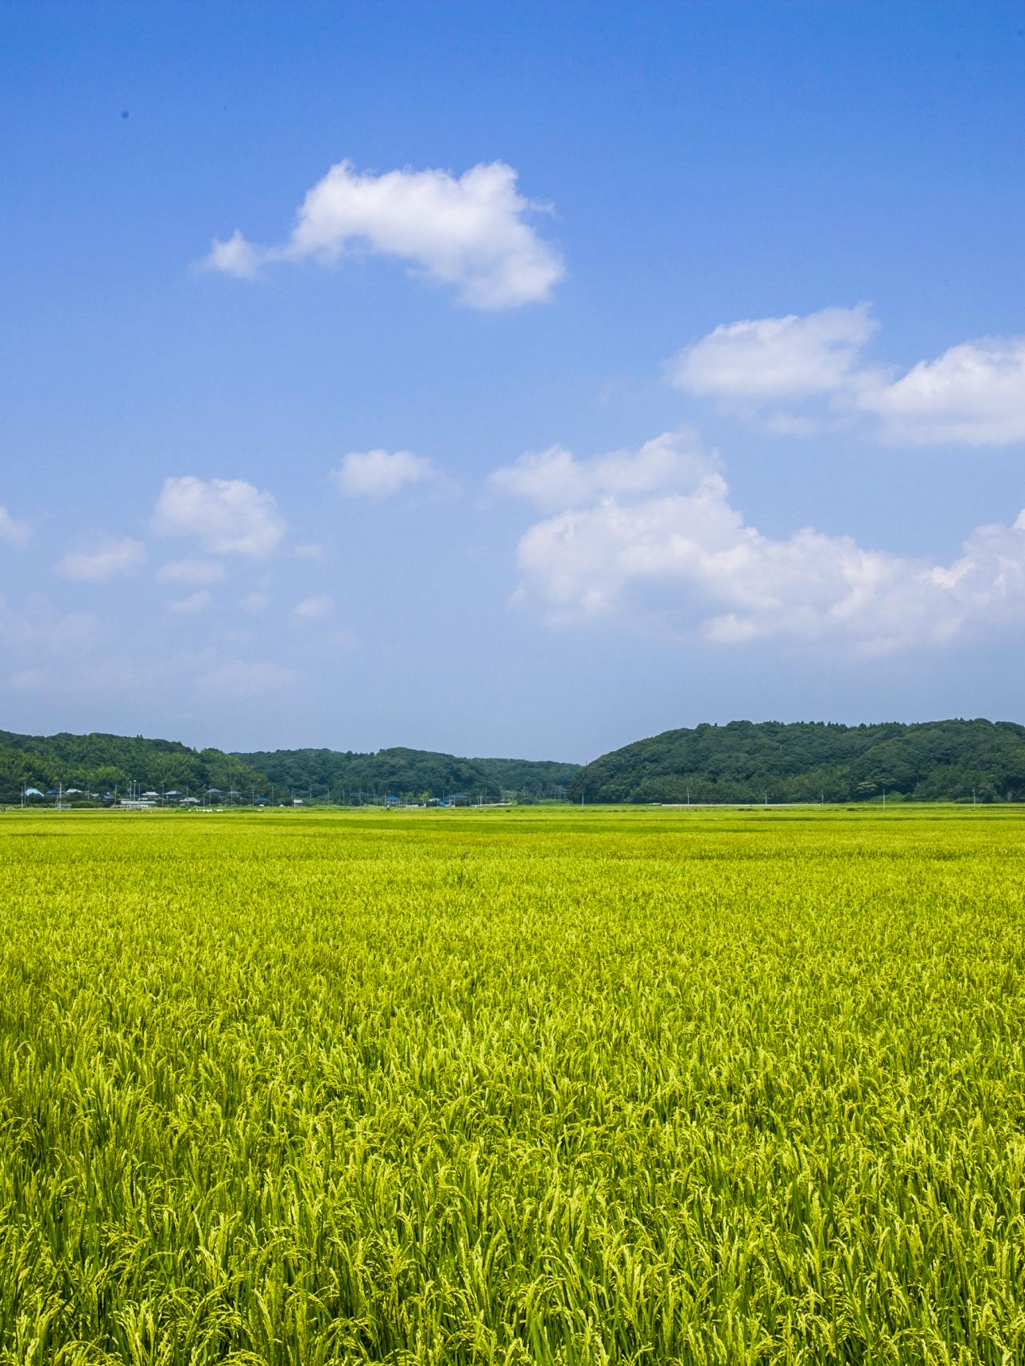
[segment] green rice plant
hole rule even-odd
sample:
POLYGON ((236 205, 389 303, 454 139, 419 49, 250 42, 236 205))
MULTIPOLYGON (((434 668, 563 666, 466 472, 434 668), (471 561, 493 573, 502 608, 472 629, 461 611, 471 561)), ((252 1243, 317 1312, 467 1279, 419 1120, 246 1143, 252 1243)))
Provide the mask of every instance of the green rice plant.
POLYGON ((0 1363, 105 1363, 647 1363, 742 1366, 794 1363, 1015 1363, 1025 1358, 1025 819, 1014 809, 903 808, 896 811, 517 810, 238 814, 6 813, 0 829, 0 1363))

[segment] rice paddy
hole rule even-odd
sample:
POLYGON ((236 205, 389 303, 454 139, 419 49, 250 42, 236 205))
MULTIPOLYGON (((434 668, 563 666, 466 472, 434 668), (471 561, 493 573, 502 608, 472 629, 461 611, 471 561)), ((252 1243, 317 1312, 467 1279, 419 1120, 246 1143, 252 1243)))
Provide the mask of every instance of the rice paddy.
POLYGON ((1020 1363, 1025 1351, 1025 815, 1008 808, 831 811, 499 810, 480 812, 1 815, 0 836, 0 1363, 722 1363, 1020 1363))

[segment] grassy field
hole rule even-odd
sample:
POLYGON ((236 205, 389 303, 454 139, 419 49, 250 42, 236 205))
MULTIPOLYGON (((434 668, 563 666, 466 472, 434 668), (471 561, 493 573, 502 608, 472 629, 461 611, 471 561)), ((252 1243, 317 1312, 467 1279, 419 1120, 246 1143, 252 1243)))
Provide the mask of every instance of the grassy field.
POLYGON ((0 1362, 267 1363, 387 1362, 1020 1363, 1025 1358, 1025 815, 1014 808, 886 812, 605 810, 213 815, 7 813, 0 826, 0 1362))

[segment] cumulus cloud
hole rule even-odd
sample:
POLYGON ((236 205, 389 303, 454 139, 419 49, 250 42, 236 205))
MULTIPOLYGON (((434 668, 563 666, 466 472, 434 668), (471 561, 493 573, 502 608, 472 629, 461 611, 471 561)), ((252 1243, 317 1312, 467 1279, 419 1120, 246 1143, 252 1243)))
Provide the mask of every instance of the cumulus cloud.
POLYGON ((264 263, 311 258, 327 265, 354 248, 405 260, 437 282, 455 286, 462 301, 475 308, 498 309, 547 299, 565 272, 559 253, 536 234, 523 215, 538 207, 519 195, 516 170, 501 162, 476 165, 457 178, 445 170, 395 170, 379 175, 358 172, 349 160, 334 164, 323 178, 307 192, 288 242, 275 248, 250 245, 238 230, 226 241, 215 240, 204 267, 242 277, 252 277, 264 263))
POLYGON ((201 264, 209 269, 243 278, 254 278, 257 272, 261 257, 261 253, 245 240, 240 230, 236 230, 230 239, 222 241, 215 239, 210 253, 201 264))
POLYGON ((4 506, 0 503, 0 540, 16 546, 24 544, 28 539, 30 532, 26 524, 17 522, 8 512, 4 506))
POLYGON ((166 479, 157 502, 153 519, 153 529, 157 535, 195 537, 207 553, 225 555, 235 554, 250 557, 266 557, 276 549, 284 534, 285 524, 277 511, 274 497, 243 480, 213 479, 206 481, 193 476, 166 479))
POLYGON ((982 445, 1001 445, 1025 441, 1025 338, 997 338, 954 346, 933 361, 920 361, 902 378, 888 385, 867 388, 859 397, 859 406, 883 419, 884 439, 912 444, 964 443, 982 445))
POLYGON ((433 477, 434 469, 430 460, 404 450, 389 453, 381 448, 364 452, 349 452, 343 459, 340 467, 332 476, 335 483, 344 496, 382 498, 395 494, 404 486, 422 482, 433 477))
POLYGON ((267 594, 254 591, 239 601, 239 605, 244 611, 255 615, 263 612, 270 605, 270 599, 267 594))
POLYGON ((540 453, 525 454, 514 464, 495 471, 490 480, 491 486, 500 492, 525 498, 544 511, 584 505, 607 495, 632 497, 692 483, 716 464, 716 456, 703 451, 695 434, 685 431, 665 434, 644 444, 637 453, 623 450, 584 461, 577 460, 566 448, 554 446, 540 453))
MULTIPOLYGON (((605 618, 653 625, 679 633, 695 631, 722 645, 764 638, 839 639, 862 651, 878 651, 942 644, 979 630, 1025 623, 1025 511, 1012 526, 980 527, 967 538, 961 556, 950 565, 938 565, 861 547, 849 536, 828 536, 806 527, 783 539, 769 538, 745 523, 714 460, 687 468, 677 488, 621 494, 602 489, 597 473, 611 457, 579 462, 570 455, 574 478, 593 487, 592 497, 533 524, 518 544, 519 600, 536 603, 554 625, 605 618)), ((495 481, 514 492, 504 470, 495 481)))
POLYGON ((67 552, 55 566, 56 572, 67 579, 99 582, 134 573, 146 560, 146 550, 140 541, 130 538, 103 540, 92 548, 67 552))
MULTIPOLYGON (((38 669, 39 656, 48 656, 62 663, 72 656, 78 669, 84 658, 108 644, 108 633, 102 621, 92 612, 59 613, 43 595, 34 595, 28 602, 20 606, 11 605, 0 595, 0 653, 8 667, 15 658, 32 660, 38 669)), ((25 671, 21 670, 11 677, 12 683, 25 671)))
POLYGON ((1025 337, 989 338, 955 345, 935 359, 920 361, 905 374, 865 364, 862 353, 877 327, 865 304, 852 309, 832 308, 802 317, 763 318, 724 325, 679 353, 669 365, 673 383, 695 396, 710 397, 783 435, 809 435, 821 430, 817 415, 775 410, 773 404, 818 400, 832 417, 860 414, 876 418, 875 436, 893 444, 933 445, 937 444, 1004 445, 1025 440, 1025 337))
POLYGON ((178 651, 167 657, 147 656, 136 648, 120 646, 112 632, 102 630, 102 624, 93 622, 81 641, 73 643, 49 664, 39 662, 34 653, 32 666, 19 670, 10 680, 13 686, 38 692, 45 691, 56 696, 103 699, 108 706, 114 699, 132 708, 143 695, 151 706, 158 700, 164 703, 181 696, 182 687, 189 683, 197 671, 210 668, 210 653, 198 655, 178 651), (87 646, 92 646, 91 652, 85 653, 87 646))
POLYGON ((311 597, 300 602, 293 609, 294 615, 307 620, 319 620, 328 617, 334 610, 334 600, 330 595, 322 594, 311 597))
POLYGON ((673 382, 694 395, 733 399, 757 400, 790 398, 830 393, 852 384, 857 374, 856 362, 862 349, 877 327, 865 303, 853 308, 833 307, 802 317, 796 315, 742 321, 716 327, 710 334, 681 351, 672 366, 673 382))
POLYGON ((41 648, 58 655, 93 647, 105 634, 98 616, 90 612, 56 613, 44 600, 35 600, 26 608, 19 611, 9 607, 0 599, 0 626, 7 644, 41 648))
POLYGON ((160 567, 156 575, 157 580, 163 582, 204 585, 219 581, 224 575, 224 565, 217 561, 194 558, 167 562, 160 567))

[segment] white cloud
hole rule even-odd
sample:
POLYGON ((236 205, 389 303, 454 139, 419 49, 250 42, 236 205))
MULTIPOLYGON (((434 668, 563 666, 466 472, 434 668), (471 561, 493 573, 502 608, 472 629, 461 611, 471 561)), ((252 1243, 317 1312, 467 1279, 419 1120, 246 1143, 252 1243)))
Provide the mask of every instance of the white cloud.
POLYGON ((204 585, 219 581, 224 576, 224 565, 218 561, 199 559, 183 559, 167 562, 161 566, 156 575, 158 581, 165 582, 204 585))
POLYGON ((296 671, 273 662, 234 660, 214 667, 199 676, 196 680, 196 688, 203 695, 230 700, 249 700, 288 688, 299 676, 296 671))
POLYGON ((293 611, 296 616, 309 620, 319 620, 331 615, 334 610, 334 600, 330 595, 322 594, 311 597, 300 602, 294 607, 293 611))
POLYGON ((44 596, 36 595, 22 608, 14 608, 0 596, 0 644, 8 658, 14 653, 34 657, 40 652, 60 658, 72 655, 80 661, 83 655, 107 642, 107 633, 100 619, 91 612, 57 613, 44 596))
MULTIPOLYGON (((530 527, 519 544, 520 600, 537 604, 554 625, 605 618, 682 633, 696 630, 712 641, 725 644, 762 638, 839 639, 860 650, 875 651, 941 644, 982 629, 1025 624, 1025 511, 1012 526, 981 527, 968 537, 961 557, 948 567, 862 548, 849 536, 827 536, 805 527, 786 539, 771 539, 744 522, 715 463, 709 460, 703 471, 690 470, 677 490, 626 496, 595 490, 590 503, 570 507, 530 527)), ((581 481, 592 479, 603 460, 576 462, 581 481)))
POLYGON ((5 541, 13 545, 22 545, 28 540, 30 533, 28 526, 13 519, 4 506, 0 503, 0 541, 5 541))
POLYGON ((331 477, 344 496, 383 498, 393 495, 406 485, 422 482, 433 477, 434 469, 429 459, 403 450, 390 453, 381 448, 365 452, 350 452, 343 458, 341 466, 331 477))
POLYGON ((213 554, 235 554, 252 557, 265 557, 276 549, 284 534, 285 523, 278 513, 273 496, 242 480, 213 479, 206 482, 194 476, 166 479, 156 505, 152 527, 158 535, 196 537, 206 552, 213 554))
POLYGON ((50 665, 35 665, 17 671, 9 680, 13 686, 25 691, 50 693, 56 696, 101 699, 109 705, 113 698, 131 707, 143 694, 151 705, 157 697, 166 702, 168 687, 180 689, 183 672, 180 658, 163 660, 143 659, 134 651, 118 649, 114 642, 109 642, 106 649, 84 659, 77 648, 72 659, 63 658, 50 665))
POLYGON ((882 417, 885 440, 913 444, 963 443, 979 445, 1001 445, 1025 441, 1025 338, 991 339, 954 346, 932 362, 921 361, 895 383, 867 389, 859 398, 860 407, 882 417))
POLYGON ((693 483, 715 464, 716 457, 702 450, 695 434, 683 431, 665 434, 647 443, 636 453, 621 451, 579 462, 567 449, 555 445, 544 452, 524 455, 513 465, 496 470, 489 481, 500 492, 526 498, 543 510, 584 505, 605 495, 636 496, 693 483))
POLYGON ((257 274, 261 253, 245 240, 240 230, 236 230, 230 239, 223 241, 215 239, 210 254, 201 264, 207 268, 242 278, 252 278, 257 274))
POLYGON ((210 604, 211 596, 207 589, 198 589, 197 591, 182 599, 172 601, 168 605, 168 611, 181 615, 195 615, 204 610, 210 604))
POLYGON ((1025 337, 988 338, 953 346, 934 360, 917 362, 903 377, 863 363, 860 356, 877 327, 864 304, 852 309, 832 308, 802 317, 765 318, 724 325, 679 353, 669 368, 674 384, 697 396, 711 397, 780 435, 812 435, 822 428, 816 414, 774 411, 775 402, 820 400, 834 421, 837 416, 870 415, 879 421, 874 435, 893 444, 930 445, 938 444, 1003 445, 1025 441, 1025 337))
POLYGON ((675 384, 695 395, 758 401, 831 393, 852 384, 857 375, 856 362, 862 349, 877 327, 865 303, 852 308, 833 307, 802 317, 796 315, 741 321, 716 327, 710 334, 680 352, 670 368, 675 384))
POLYGON ((242 599, 239 604, 242 609, 254 615, 263 612, 270 605, 270 599, 268 595, 263 593, 254 591, 242 599))
POLYGON ((215 241, 204 266, 241 277, 252 277, 263 263, 313 258, 327 265, 354 247, 407 260, 433 280, 455 286, 463 302, 475 308, 496 309, 547 299, 565 271, 559 254, 524 221, 525 213, 536 207, 518 193, 516 171, 502 162, 476 165, 458 178, 443 170, 395 170, 379 175, 358 172, 348 160, 336 163, 306 195, 287 244, 263 249, 249 244, 238 230, 228 241, 215 241))
POLYGON ((142 543, 131 538, 102 541, 92 549, 67 552, 55 566, 56 573, 68 579, 99 582, 133 573, 147 560, 146 552, 142 543))

